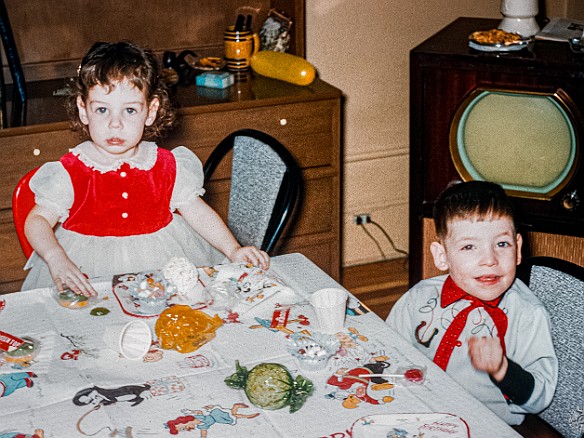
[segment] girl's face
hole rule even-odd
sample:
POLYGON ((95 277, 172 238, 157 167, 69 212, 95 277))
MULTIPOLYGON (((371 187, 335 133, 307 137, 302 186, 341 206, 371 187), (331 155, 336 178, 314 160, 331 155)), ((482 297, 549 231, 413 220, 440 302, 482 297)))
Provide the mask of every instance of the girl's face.
POLYGON ((81 121, 87 126, 92 140, 98 151, 112 158, 131 158, 136 152, 137 146, 141 140, 145 126, 150 126, 155 120, 160 101, 156 97, 149 104, 144 93, 126 80, 112 84, 111 90, 105 86, 97 85, 91 88, 85 101, 80 96, 77 100, 77 104, 81 121))

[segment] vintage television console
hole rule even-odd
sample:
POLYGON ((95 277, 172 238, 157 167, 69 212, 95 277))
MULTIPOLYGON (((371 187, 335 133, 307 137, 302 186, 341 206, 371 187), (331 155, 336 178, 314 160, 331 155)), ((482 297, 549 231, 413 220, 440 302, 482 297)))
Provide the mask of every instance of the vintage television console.
POLYGON ((495 29, 499 20, 460 18, 412 50, 410 55, 411 81, 410 226, 410 284, 437 274, 428 248, 435 235, 432 212, 434 198, 452 181, 489 180, 500 183, 512 197, 519 213, 520 226, 525 240, 524 255, 546 255, 559 257, 584 266, 584 168, 582 164, 584 127, 584 55, 572 52, 567 42, 537 41, 527 49, 510 52, 481 52, 468 47, 468 37, 473 31, 495 29))
MULTIPOLYGON (((161 0, 148 5, 151 14, 168 14, 156 20, 144 15, 144 2, 120 2, 107 0, 100 5, 100 13, 78 20, 70 18, 94 3, 87 0, 65 0, 57 6, 38 0, 32 0, 26 11, 36 8, 44 14, 25 14, 16 1, 6 1, 8 11, 14 19, 12 23, 27 77, 29 99, 28 126, 0 129, 0 161, 3 165, 0 181, 0 293, 18 290, 26 274, 22 269, 25 263, 12 222, 11 196, 18 179, 28 171, 48 161, 56 160, 79 142, 78 136, 70 131, 60 97, 52 95, 64 85, 67 75, 75 74, 75 67, 79 60, 77 50, 86 50, 96 38, 116 40, 124 36, 121 28, 109 25, 108 11, 112 14, 128 13, 134 40, 145 42, 156 51, 193 49, 202 56, 221 54, 223 26, 231 23, 238 10, 253 12, 258 22, 273 7, 286 13, 294 21, 290 52, 304 56, 304 0, 219 1, 214 0, 180 1, 161 0), (60 43, 71 35, 75 34, 86 41, 74 41, 67 47, 60 43), (32 17, 46 14, 45 26, 36 26, 32 17), (62 34, 45 33, 48 27, 62 29, 62 34), (44 47, 44 52, 26 52, 31 47, 44 47), (54 37, 53 43, 36 39, 54 37), (132 12, 132 3, 140 13, 132 12), (140 24, 130 20, 145 20, 140 24), (35 40, 27 45, 28 37, 35 40)), ((299 210, 285 231, 275 253, 301 252, 310 258, 335 279, 340 280, 341 210, 341 91, 317 78, 310 86, 298 86, 248 73, 239 77, 234 85, 224 90, 197 87, 193 84, 176 87, 176 95, 180 107, 178 127, 159 144, 170 149, 183 144, 193 150, 204 162, 214 147, 226 136, 239 129, 252 128, 271 134, 288 148, 300 165, 304 180, 303 195, 299 210)), ((228 163, 222 163, 206 186, 205 199, 225 218, 227 214, 230 169, 228 163)))

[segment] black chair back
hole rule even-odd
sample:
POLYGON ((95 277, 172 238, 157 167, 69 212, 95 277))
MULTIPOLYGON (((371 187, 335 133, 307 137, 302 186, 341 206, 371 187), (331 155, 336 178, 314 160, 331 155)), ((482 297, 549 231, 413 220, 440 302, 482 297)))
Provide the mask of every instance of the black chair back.
POLYGON ((11 75, 12 81, 12 103, 10 115, 10 123, 8 123, 7 112, 6 85, 2 68, 0 68, 0 88, 1 120, 2 128, 10 127, 23 126, 26 124, 27 109, 27 92, 25 78, 16 46, 6 7, 4 1, 0 0, 0 35, 11 75))
POLYGON ((215 148, 204 165, 205 180, 208 181, 218 165, 230 151, 234 151, 233 156, 228 221, 228 226, 242 245, 254 245, 269 253, 273 251, 286 226, 290 220, 301 195, 302 179, 300 168, 291 154, 281 143, 268 134, 252 129, 243 129, 230 134, 215 148))

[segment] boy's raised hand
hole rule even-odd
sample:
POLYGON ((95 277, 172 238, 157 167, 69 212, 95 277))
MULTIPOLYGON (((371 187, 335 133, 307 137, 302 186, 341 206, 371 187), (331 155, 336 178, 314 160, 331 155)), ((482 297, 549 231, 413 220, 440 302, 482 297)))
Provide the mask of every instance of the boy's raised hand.
POLYGON ((468 350, 472 365, 478 370, 486 372, 494 379, 499 382, 503 379, 507 371, 508 365, 507 358, 503 353, 503 349, 498 338, 488 337, 471 337, 468 342, 468 350))
POLYGON ((247 262, 259 267, 264 270, 268 269, 270 265, 270 256, 265 252, 261 250, 254 246, 245 246, 239 248, 235 251, 231 257, 233 262, 247 262))

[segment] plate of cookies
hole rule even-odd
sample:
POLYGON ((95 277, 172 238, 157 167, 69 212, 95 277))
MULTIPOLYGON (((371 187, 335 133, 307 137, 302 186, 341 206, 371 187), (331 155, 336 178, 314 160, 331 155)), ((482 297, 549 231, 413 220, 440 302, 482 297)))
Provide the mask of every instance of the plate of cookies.
POLYGON ((496 52, 516 51, 525 49, 534 41, 532 37, 524 37, 517 33, 508 32, 500 29, 492 29, 485 31, 476 31, 469 35, 469 47, 479 51, 496 52))

